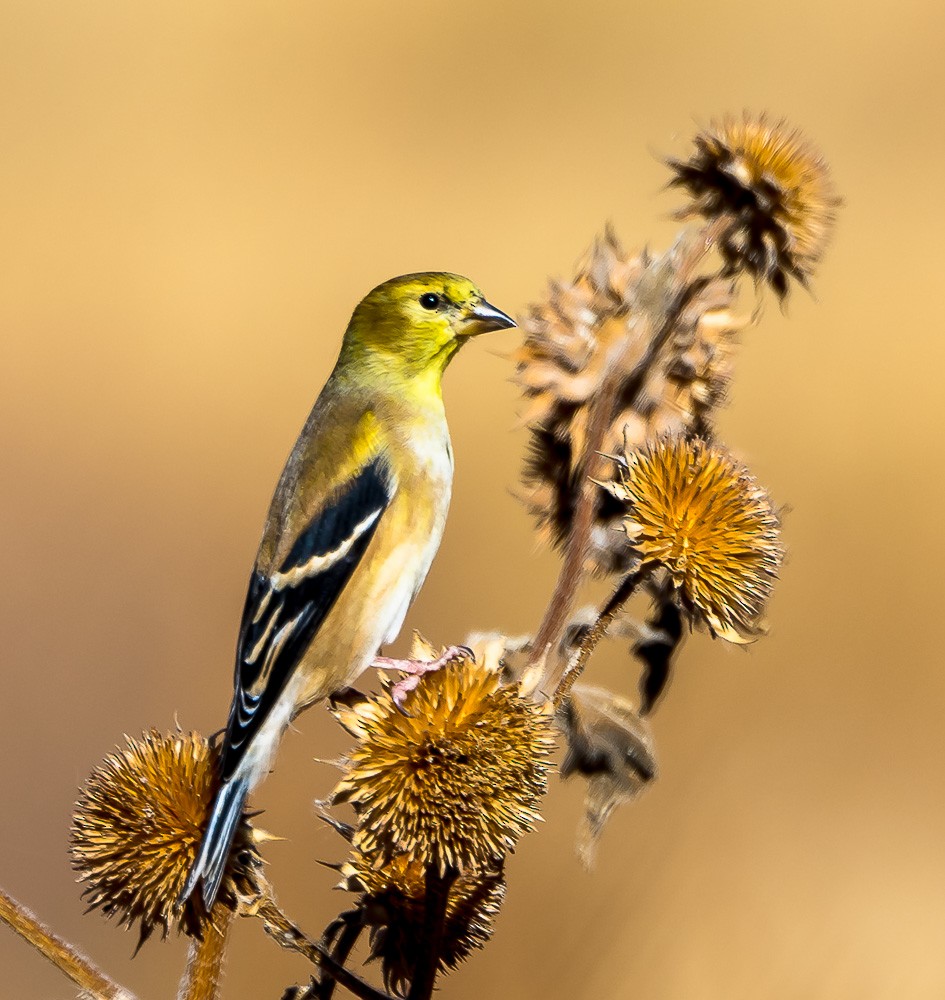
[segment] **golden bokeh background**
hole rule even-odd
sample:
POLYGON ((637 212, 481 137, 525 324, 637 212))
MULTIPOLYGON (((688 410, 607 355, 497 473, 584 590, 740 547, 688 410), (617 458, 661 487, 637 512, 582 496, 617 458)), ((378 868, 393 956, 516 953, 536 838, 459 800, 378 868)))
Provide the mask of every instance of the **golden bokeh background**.
MULTIPOLYGON (((516 312, 570 266, 607 219, 629 244, 664 246, 673 233, 659 155, 683 153, 694 122, 746 107, 787 115, 823 147, 846 205, 812 297, 799 293, 746 334, 722 434, 790 513, 785 526, 790 555, 771 607, 772 634, 746 653, 694 635, 654 723, 662 775, 654 787, 612 821, 590 875, 572 850, 582 788, 554 783, 544 823, 511 860, 509 897, 492 944, 442 984, 442 997, 692 1000, 939 998, 945 995, 945 683, 937 621, 943 560, 942 321, 935 304, 945 262, 941 230, 945 10, 925 0, 873 4, 625 3, 314 3, 1 0, 0 18, 0 409, 3 680, 0 737, 0 882, 144 999, 174 997, 186 943, 151 943, 131 962, 135 937, 83 910, 65 849, 76 787, 123 734, 180 723, 209 733, 226 720, 238 615, 270 492, 293 439, 330 366, 350 309, 370 286, 395 273, 438 267, 470 274, 503 309, 516 312)), ((469 628, 496 627, 515 633, 534 627, 553 584, 555 558, 536 551, 530 523, 512 495, 523 444, 506 360, 515 332, 471 345, 448 372, 447 399, 457 461, 454 508, 439 558, 408 622, 438 641, 459 641, 469 628)), ((324 763, 346 744, 318 707, 302 717, 257 800, 268 828, 290 839, 267 850, 281 902, 304 927, 317 934, 343 903, 317 859, 337 860, 341 842, 315 819, 311 804, 335 779, 324 763)), ((275 999, 307 970, 246 921, 236 929, 225 997, 275 999)), ((2 996, 67 1000, 70 984, 1 927, 2 996)), ((595 678, 632 687, 636 670, 618 645, 594 663, 595 678)))

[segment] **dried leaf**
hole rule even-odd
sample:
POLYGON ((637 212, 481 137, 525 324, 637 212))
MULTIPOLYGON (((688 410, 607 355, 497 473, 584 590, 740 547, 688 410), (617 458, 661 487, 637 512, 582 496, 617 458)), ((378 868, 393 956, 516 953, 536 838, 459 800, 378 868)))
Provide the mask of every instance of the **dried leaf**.
POLYGON ((605 689, 577 683, 558 713, 558 722, 566 736, 568 749, 560 771, 564 778, 576 773, 583 775, 588 781, 584 818, 578 834, 578 852, 588 868, 592 865, 597 842, 609 817, 618 806, 632 799, 655 778, 657 768, 650 729, 630 701, 605 689))

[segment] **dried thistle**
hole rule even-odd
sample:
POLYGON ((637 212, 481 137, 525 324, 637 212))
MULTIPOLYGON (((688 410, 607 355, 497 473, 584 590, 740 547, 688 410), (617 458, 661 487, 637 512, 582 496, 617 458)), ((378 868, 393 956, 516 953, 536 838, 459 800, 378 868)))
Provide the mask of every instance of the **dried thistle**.
POLYGON ((533 637, 527 634, 511 637, 497 631, 485 632, 474 632, 467 635, 464 641, 466 647, 472 650, 476 662, 498 673, 504 686, 515 685, 520 693, 527 698, 533 697, 542 679, 542 669, 540 665, 530 664, 529 660, 532 647, 533 637))
MULTIPOLYGON (((694 268, 705 248, 687 233, 664 256, 628 255, 609 228, 591 247, 568 284, 552 283, 544 300, 533 305, 523 321, 524 343, 516 354, 516 379, 529 403, 524 416, 532 435, 524 472, 525 500, 543 535, 557 546, 568 536, 586 477, 598 473, 596 451, 615 451, 628 435, 636 444, 663 433, 704 433, 731 377, 735 336, 742 323, 733 314, 735 289, 731 281, 697 276, 694 268), (607 384, 613 392, 602 440, 587 453, 590 408, 607 384)), ((631 553, 623 537, 612 529, 619 524, 620 506, 604 493, 594 497, 593 526, 588 555, 589 568, 607 573, 625 570, 631 553)))
POLYGON ((619 805, 636 797, 656 776, 657 767, 652 739, 648 726, 628 700, 610 691, 576 683, 559 710, 558 723, 565 735, 568 749, 560 770, 563 778, 580 773, 588 782, 584 817, 578 839, 578 850, 586 866, 592 864, 596 844, 610 815, 619 805))
POLYGON ((679 215, 683 218, 700 216, 708 220, 724 219, 726 224, 718 244, 730 275, 746 271, 757 280, 767 282, 782 299, 787 294, 789 277, 806 286, 824 252, 839 203, 831 187, 826 162, 799 132, 782 120, 772 123, 764 116, 744 115, 741 119, 727 118, 696 135, 693 153, 687 161, 669 160, 674 175, 671 185, 684 188, 693 200, 679 215))
POLYGON ((639 627, 639 634, 632 648, 633 654, 641 661, 643 668, 640 680, 640 715, 644 717, 650 715, 664 692, 669 680, 673 663, 678 653, 683 633, 683 615, 675 599, 675 590, 672 581, 651 582, 649 587, 651 594, 651 607, 646 620, 639 627))
MULTIPOLYGON (((82 897, 109 917, 116 915, 120 924, 140 923, 140 946, 158 926, 165 937, 176 919, 185 933, 201 937, 207 917, 191 899, 180 909, 178 901, 199 847, 216 781, 217 753, 199 733, 160 733, 153 729, 138 739, 126 737, 127 746, 109 755, 89 776, 77 803, 71 831, 71 853, 78 880, 85 884, 82 897)), ((255 846, 257 836, 244 813, 218 898, 219 913, 236 910, 239 898, 259 894, 261 860, 255 846)))
POLYGON ((361 742, 350 756, 346 775, 333 792, 333 802, 351 802, 359 816, 354 845, 366 855, 386 863, 399 856, 444 870, 485 870, 500 860, 539 819, 538 801, 545 791, 549 755, 553 745, 548 711, 523 697, 516 687, 502 687, 498 673, 467 660, 424 676, 405 701, 403 713, 387 692, 353 704, 335 704, 333 710, 340 723, 361 742))
MULTIPOLYGON (((399 996, 407 994, 415 969, 429 944, 426 934, 426 885, 424 865, 401 855, 377 866, 356 850, 351 859, 341 867, 341 889, 362 894, 357 906, 360 920, 371 929, 369 958, 380 962, 386 989, 399 996)), ((483 871, 471 869, 457 877, 449 887, 439 961, 441 971, 453 970, 473 951, 483 947, 493 933, 495 919, 505 896, 505 880, 500 866, 483 871)))
POLYGON ((617 463, 618 479, 600 484, 625 507, 624 527, 643 568, 661 566, 666 570, 685 609, 718 636, 740 643, 757 636, 759 619, 783 557, 779 542, 780 524, 767 496, 745 469, 735 463, 723 450, 702 440, 666 437, 636 450, 628 448, 617 463))

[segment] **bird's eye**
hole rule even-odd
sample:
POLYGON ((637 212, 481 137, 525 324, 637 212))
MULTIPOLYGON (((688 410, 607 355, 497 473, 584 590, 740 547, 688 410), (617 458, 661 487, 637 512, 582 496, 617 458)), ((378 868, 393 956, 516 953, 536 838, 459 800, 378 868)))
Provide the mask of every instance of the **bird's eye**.
POLYGON ((440 304, 440 296, 435 293, 428 292, 420 296, 419 301, 424 308, 430 310, 436 309, 440 304))

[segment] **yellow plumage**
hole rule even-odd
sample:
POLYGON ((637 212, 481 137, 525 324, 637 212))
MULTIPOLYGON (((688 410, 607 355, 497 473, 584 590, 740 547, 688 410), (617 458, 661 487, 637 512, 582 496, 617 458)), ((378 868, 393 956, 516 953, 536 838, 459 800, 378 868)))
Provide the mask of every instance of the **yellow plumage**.
POLYGON ((357 307, 345 334, 339 358, 289 457, 274 494, 249 587, 238 646, 235 691, 223 752, 221 783, 201 849, 183 895, 189 895, 200 882, 206 905, 213 903, 235 825, 249 789, 265 775, 286 725, 304 707, 352 683, 376 656, 381 645, 394 639, 425 577, 442 535, 450 498, 453 462, 441 391, 442 373, 457 350, 471 335, 515 325, 508 316, 491 306, 470 280, 448 273, 422 273, 395 278, 374 289, 357 307))

